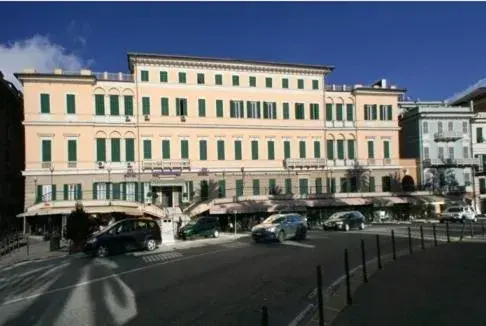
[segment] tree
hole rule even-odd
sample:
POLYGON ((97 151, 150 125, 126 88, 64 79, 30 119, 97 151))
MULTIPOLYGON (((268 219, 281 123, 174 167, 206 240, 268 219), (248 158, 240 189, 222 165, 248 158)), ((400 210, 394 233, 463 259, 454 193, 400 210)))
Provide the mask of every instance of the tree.
POLYGON ((80 245, 84 243, 88 237, 90 233, 91 222, 88 215, 85 211, 81 203, 77 203, 74 210, 70 214, 67 219, 66 230, 66 238, 72 241, 75 247, 80 245))
POLYGON ((370 191, 369 170, 366 169, 358 163, 356 163, 352 169, 348 169, 346 178, 349 180, 355 179, 356 181, 356 185, 358 192, 368 192, 370 191))

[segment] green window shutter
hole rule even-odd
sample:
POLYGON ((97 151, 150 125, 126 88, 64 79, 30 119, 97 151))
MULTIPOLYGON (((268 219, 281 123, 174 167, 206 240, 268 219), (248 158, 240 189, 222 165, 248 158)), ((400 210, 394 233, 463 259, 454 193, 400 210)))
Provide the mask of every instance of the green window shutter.
POLYGON ((327 103, 326 106, 326 121, 332 121, 333 119, 333 104, 329 103, 327 103))
POLYGON ((181 148, 181 158, 184 159, 189 159, 189 144, 188 140, 181 140, 180 144, 181 148))
POLYGON ((109 96, 110 102, 110 115, 118 116, 119 114, 119 96, 117 95, 111 95, 109 96))
POLYGON ((334 158, 334 141, 332 140, 327 140, 326 145, 327 155, 327 159, 329 159, 333 160, 334 158))
POLYGON ((301 195, 307 195, 309 193, 308 184, 308 179, 299 179, 299 190, 301 195))
POLYGON ((200 140, 199 143, 199 148, 200 160, 202 161, 207 160, 207 141, 205 140, 200 140))
POLYGON ((274 160, 275 158, 275 142, 270 140, 271 141, 267 141, 268 159, 269 160, 274 160))
POLYGON ((268 103, 267 102, 263 102, 263 117, 264 119, 268 119, 269 117, 268 103))
POLYGON ((126 161, 129 162, 134 162, 135 154, 135 148, 134 144, 135 142, 134 138, 128 138, 126 139, 125 140, 125 149, 126 161))
POLYGON ((259 158, 259 154, 258 141, 252 139, 251 144, 252 160, 258 160, 259 158))
POLYGON ((225 160, 225 144, 224 140, 218 140, 217 143, 217 154, 218 160, 225 160))
POLYGON ((92 185, 92 196, 93 200, 97 200, 97 184, 99 183, 95 182, 92 185))
POLYGON ((276 179, 269 179, 269 189, 268 193, 270 194, 274 193, 275 195, 275 192, 273 191, 275 191, 277 187, 276 183, 276 179))
POLYGON ((63 200, 68 200, 69 196, 69 185, 65 184, 63 186, 63 200))
POLYGON ((372 120, 377 120, 377 105, 372 105, 372 120))
POLYGON ((253 189, 253 195, 257 196, 260 195, 260 181, 257 179, 253 179, 252 183, 253 189))
POLYGON ((320 106, 321 105, 317 104, 312 105, 314 106, 314 118, 315 120, 319 120, 320 118, 320 106))
POLYGON ((168 83, 168 75, 167 71, 160 71, 160 82, 166 83, 167 81, 168 83))
POLYGON ((346 120, 349 121, 353 121, 354 119, 354 108, 353 104, 346 104, 346 120))
POLYGON ((483 131, 482 127, 478 127, 477 129, 476 127, 476 142, 478 143, 482 143, 483 141, 483 131))
POLYGON ((147 139, 143 140, 143 159, 148 160, 150 160, 152 157, 151 152, 152 146, 151 140, 147 139))
POLYGON ((139 201, 141 197, 140 195, 139 184, 138 182, 134 182, 133 185, 134 183, 135 193, 135 201, 139 201))
POLYGON ((206 103, 205 99, 198 99, 198 111, 199 117, 205 117, 206 115, 206 103))
POLYGON ((270 77, 266 77, 265 80, 265 84, 267 88, 272 88, 272 78, 270 77))
POLYGON ((384 141, 383 144, 384 153, 384 157, 385 159, 389 159, 390 157, 390 142, 388 141, 384 141))
POLYGON ((272 111, 272 119, 277 119, 277 103, 275 102, 273 102, 272 111))
POLYGON ((142 70, 141 73, 141 81, 144 82, 148 82, 149 80, 149 72, 146 70, 142 70))
POLYGON ((337 157, 339 160, 343 160, 344 158, 344 140, 340 140, 342 139, 338 140, 337 141, 337 157))
POLYGON ((162 97, 161 100, 161 115, 164 116, 169 116, 169 99, 166 97, 162 97))
POLYGON ((347 141, 348 155, 348 159, 355 159, 355 140, 349 140, 347 141))
POLYGON ((119 162, 121 161, 120 148, 120 138, 112 138, 111 141, 111 161, 114 162, 119 162))
POLYGON ((215 77, 215 84, 218 85, 222 85, 223 83, 222 75, 220 74, 216 74, 215 77))
POLYGON ((289 88, 289 82, 288 78, 283 78, 282 81, 282 88, 287 89, 289 88))
POLYGON ((232 78, 232 85, 235 86, 239 86, 239 76, 235 75, 233 75, 232 78))
POLYGON ((81 184, 77 184, 76 187, 76 200, 81 200, 83 199, 82 192, 82 186, 81 184))
POLYGON ((179 83, 184 84, 186 83, 186 73, 184 72, 179 72, 178 75, 179 79, 179 83))
POLYGON ((52 196, 52 200, 55 201, 57 197, 57 193, 56 186, 54 183, 53 185, 51 185, 52 196))
POLYGON ((375 178, 376 177, 371 176, 368 181, 369 185, 369 192, 374 192, 376 191, 375 178))
POLYGON ((47 139, 43 139, 41 145, 42 143, 42 162, 51 162, 52 160, 52 141, 47 139))
POLYGON ((105 115, 105 110, 104 95, 100 95, 99 94, 95 95, 95 114, 98 115, 105 115))
POLYGON ((336 182, 335 178, 327 178, 327 189, 328 193, 335 193, 336 191, 336 182))
POLYGON ((42 185, 37 185, 36 190, 36 198, 35 203, 38 203, 42 201, 43 200, 42 191, 42 185))
POLYGON ((242 141, 240 140, 235 140, 234 142, 234 146, 235 154, 234 152, 235 160, 242 160, 242 141))
POLYGON ((370 106, 368 105, 364 105, 364 120, 370 120, 370 106))
POLYGON ((142 114, 145 115, 150 115, 150 98, 148 97, 142 97, 142 114))
POLYGON ((170 140, 165 139, 163 140, 162 141, 162 159, 170 159, 170 140))
POLYGON ((198 73, 197 76, 197 84, 201 85, 205 84, 205 77, 204 73, 198 73))
POLYGON ((68 162, 76 162, 77 160, 77 141, 73 139, 69 139, 68 142, 68 162))
POLYGON ((188 199, 191 200, 193 199, 194 187, 194 183, 193 181, 189 181, 187 182, 188 194, 188 199))
POLYGON ((313 90, 318 90, 319 88, 319 80, 313 80, 312 82, 312 86, 313 90))
POLYGON ((348 179, 344 177, 340 178, 340 183, 341 187, 340 191, 341 193, 345 193, 348 192, 348 179))
POLYGON ((374 157, 374 141, 369 140, 368 143, 368 158, 373 159, 374 157))
POLYGON ((284 141, 284 159, 287 159, 291 157, 291 148, 290 141, 284 141))
POLYGON ((50 113, 50 95, 45 93, 41 94, 40 93, 41 105, 41 113, 50 113))
POLYGON ((315 193, 317 194, 321 194, 323 193, 322 188, 322 178, 319 177, 315 179, 315 193))
POLYGON ((124 98, 125 115, 132 116, 133 116, 133 96, 129 95, 125 95, 124 98))
POLYGON ((289 103, 283 103, 283 119, 289 119, 290 117, 289 103))
POLYGON ((393 120, 393 110, 392 105, 387 105, 387 120, 393 120))
POLYGON ((289 195, 289 194, 293 194, 292 187, 292 180, 288 178, 286 179, 285 180, 285 193, 289 195))
POLYGON ((235 183, 236 192, 236 196, 241 197, 239 196, 243 196, 244 188, 243 180, 241 179, 237 179, 235 183))
POLYGON ((231 100, 230 101, 230 116, 231 118, 235 118, 236 116, 236 106, 235 101, 231 100))
POLYGON ((224 180, 219 180, 218 183, 218 197, 221 198, 225 198, 226 196, 226 181, 224 180))
POLYGON ((295 106, 295 119, 296 119, 300 120, 305 119, 304 109, 304 105, 301 103, 296 103, 295 106))
POLYGON ((113 183, 112 186, 112 192, 113 194, 112 199, 115 200, 120 200, 121 198, 121 183, 113 183))
POLYGON ((66 96, 66 100, 67 114, 75 114, 76 110, 75 103, 75 95, 71 94, 67 94, 66 96))
POLYGON ((298 79, 298 89, 304 89, 304 80, 302 79, 298 79))
POLYGON ((176 98, 175 100, 176 104, 176 116, 180 116, 182 115, 181 100, 180 98, 176 98))
POLYGON ((320 141, 314 141, 314 158, 321 158, 321 145, 320 141))
POLYGON ((343 119, 343 104, 336 104, 336 120, 338 121, 342 121, 343 119))
POLYGON ((250 76, 249 79, 249 86, 252 87, 256 87, 256 77, 252 76, 250 76))
POLYGON ((97 161, 100 161, 105 162, 106 160, 106 139, 104 138, 98 138, 96 139, 97 157, 97 161))
POLYGON ((224 113, 223 106, 223 100, 216 100, 216 116, 219 117, 223 117, 223 111, 224 113))
POLYGON ((304 141, 299 141, 299 158, 306 158, 306 142, 304 141))

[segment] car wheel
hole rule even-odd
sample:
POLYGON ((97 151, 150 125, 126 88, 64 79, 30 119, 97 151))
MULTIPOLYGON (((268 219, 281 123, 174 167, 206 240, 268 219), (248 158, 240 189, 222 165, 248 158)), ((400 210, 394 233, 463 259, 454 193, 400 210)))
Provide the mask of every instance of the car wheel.
POLYGON ((349 224, 344 224, 344 229, 345 231, 349 231, 350 229, 350 228, 349 224))
POLYGON ((285 235, 284 231, 280 231, 277 236, 278 243, 279 242, 283 243, 281 242, 285 241, 285 235))
POLYGON ((359 229, 362 230, 366 229, 365 228, 365 224, 362 222, 360 225, 359 229))
POLYGON ((108 248, 106 246, 102 245, 100 245, 97 250, 96 255, 97 257, 101 257, 102 258, 108 256, 108 248))
POLYGON ((156 249, 157 248, 157 244, 155 240, 153 239, 149 239, 146 244, 146 250, 148 251, 152 251, 156 249))
POLYGON ((307 229, 305 228, 303 228, 299 237, 299 240, 305 240, 306 238, 307 233, 307 229))
POLYGON ((218 230, 214 230, 213 235, 214 238, 218 238, 219 236, 219 231, 218 230))

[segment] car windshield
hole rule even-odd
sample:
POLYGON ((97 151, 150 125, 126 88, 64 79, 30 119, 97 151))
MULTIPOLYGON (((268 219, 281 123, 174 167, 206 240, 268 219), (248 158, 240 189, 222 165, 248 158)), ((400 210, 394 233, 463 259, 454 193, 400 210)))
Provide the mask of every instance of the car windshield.
POLYGON ((277 224, 282 222, 285 218, 285 216, 277 215, 272 215, 263 221, 263 224, 277 224))
POLYGON ((338 220, 343 218, 348 214, 350 213, 348 212, 339 212, 332 214, 329 218, 329 220, 338 220))

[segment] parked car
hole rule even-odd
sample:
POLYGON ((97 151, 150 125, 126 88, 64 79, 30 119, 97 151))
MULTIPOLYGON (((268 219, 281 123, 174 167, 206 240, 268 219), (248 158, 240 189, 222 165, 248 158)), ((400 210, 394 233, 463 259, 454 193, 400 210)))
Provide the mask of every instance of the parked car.
POLYGON ((100 257, 117 254, 128 251, 139 250, 143 250, 154 251, 161 243, 161 231, 157 222, 151 219, 145 218, 128 218, 116 222, 102 230, 92 234, 85 245, 84 252, 87 254, 100 257))
POLYGON ((179 228, 178 237, 185 240, 191 240, 197 237, 212 237, 217 238, 220 232, 220 228, 219 223, 217 217, 205 216, 191 221, 183 227, 179 228))
POLYGON ((477 217, 475 211, 469 206, 451 206, 446 208, 444 212, 439 215, 439 220, 441 224, 447 221, 464 223, 467 219, 467 221, 477 222, 477 217))
POLYGON ((298 240, 305 240, 307 233, 307 224, 305 219, 302 215, 295 213, 291 213, 287 214, 276 214, 272 215, 259 224, 253 227, 251 231, 252 233, 252 238, 257 242, 268 240, 276 240, 282 242, 291 238, 298 240))
POLYGON ((361 230, 365 229, 365 216, 361 212, 357 211, 347 211, 343 212, 338 212, 331 215, 328 220, 325 221, 323 225, 323 230, 331 230, 329 229, 349 231, 350 229, 357 228, 361 230))

